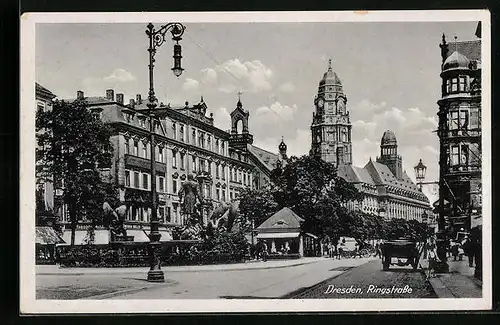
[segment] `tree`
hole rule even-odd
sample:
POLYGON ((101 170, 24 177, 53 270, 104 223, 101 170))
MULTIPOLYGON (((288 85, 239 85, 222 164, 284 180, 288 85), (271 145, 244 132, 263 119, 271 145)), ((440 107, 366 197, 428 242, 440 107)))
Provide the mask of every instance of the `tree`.
POLYGON ((93 224, 100 222, 99 218, 102 214, 102 203, 117 193, 113 184, 101 176, 102 169, 111 167, 113 148, 110 140, 111 128, 105 124, 89 110, 85 100, 78 100, 71 102, 57 100, 53 102, 52 110, 48 111, 38 110, 36 116, 37 143, 41 149, 37 152, 37 159, 47 168, 37 171, 37 177, 49 179, 53 176, 56 182, 62 182, 64 190, 63 201, 68 207, 71 226, 71 245, 74 245, 77 221, 79 217, 90 219, 93 224))
POLYGON ((350 201, 361 200, 363 196, 354 186, 338 176, 337 169, 334 164, 326 162, 316 157, 306 155, 301 157, 291 157, 283 168, 273 172, 274 178, 274 186, 272 190, 274 198, 280 207, 289 207, 305 220, 303 227, 306 231, 330 237, 335 243, 343 231, 346 217, 349 213, 343 205, 350 201))
POLYGON ((253 220, 255 227, 257 227, 273 214, 277 212, 279 208, 278 203, 274 199, 273 193, 269 188, 253 189, 246 188, 240 192, 239 201, 239 206, 240 214, 243 218, 247 227, 253 220))

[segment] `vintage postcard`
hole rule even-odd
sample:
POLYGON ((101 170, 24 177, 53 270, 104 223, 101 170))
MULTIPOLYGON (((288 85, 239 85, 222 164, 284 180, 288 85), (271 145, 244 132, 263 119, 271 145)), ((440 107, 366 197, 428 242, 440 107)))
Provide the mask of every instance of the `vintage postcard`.
POLYGON ((490 113, 491 109, 490 14, 486 10, 466 11, 121 13, 25 13, 21 18, 20 309, 24 314, 327 311, 478 310, 492 308, 490 113))

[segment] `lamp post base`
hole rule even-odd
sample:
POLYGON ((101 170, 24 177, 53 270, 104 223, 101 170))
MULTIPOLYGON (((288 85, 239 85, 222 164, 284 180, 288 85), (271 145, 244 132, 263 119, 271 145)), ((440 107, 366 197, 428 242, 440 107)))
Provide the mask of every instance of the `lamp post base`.
POLYGON ((150 270, 148 271, 147 282, 165 282, 164 273, 161 269, 161 245, 159 241, 159 234, 153 233, 150 238, 154 240, 154 242, 150 242, 148 246, 150 258, 150 270))
POLYGON ((150 282, 165 282, 164 273, 162 270, 149 270, 148 272, 147 281, 150 282))

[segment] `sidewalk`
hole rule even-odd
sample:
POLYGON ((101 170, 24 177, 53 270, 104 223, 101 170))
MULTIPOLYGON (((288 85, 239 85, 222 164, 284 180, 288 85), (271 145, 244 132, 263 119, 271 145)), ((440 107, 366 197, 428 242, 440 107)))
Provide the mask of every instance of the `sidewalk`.
MULTIPOLYGON (((429 281, 439 298, 482 298, 482 282, 474 277, 474 268, 468 265, 467 257, 464 257, 464 260, 458 261, 448 260, 449 269, 449 273, 436 274, 434 278, 430 278, 429 281)), ((421 264, 422 268, 427 269, 428 265, 427 260, 421 260, 421 264)))
MULTIPOLYGON (((199 272, 222 271, 251 270, 267 269, 284 268, 319 262, 325 260, 325 257, 303 257, 303 258, 291 260, 270 260, 263 262, 260 260, 252 260, 241 263, 227 264, 205 265, 175 266, 170 266, 162 267, 163 270, 170 272, 199 272)), ((36 275, 75 275, 108 274, 124 274, 143 273, 148 271, 150 267, 129 267, 107 268, 61 268, 57 265, 36 265, 36 275)))

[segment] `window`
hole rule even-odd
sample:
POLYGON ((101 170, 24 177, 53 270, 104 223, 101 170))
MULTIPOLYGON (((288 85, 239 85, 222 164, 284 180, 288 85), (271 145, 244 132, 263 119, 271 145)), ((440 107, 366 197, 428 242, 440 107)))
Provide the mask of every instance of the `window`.
POLYGON ((207 149, 209 150, 213 149, 211 147, 211 137, 210 134, 207 138, 207 149))
POLYGON ((143 158, 147 158, 147 149, 146 144, 143 143, 142 150, 142 156, 143 158))
POLYGON ((184 170, 185 168, 185 155, 184 153, 180 153, 180 166, 181 170, 184 170))
POLYGON ((158 147, 158 151, 159 155, 158 156, 158 160, 163 163, 165 162, 164 157, 163 149, 162 147, 158 147))
POLYGON ((460 162, 462 166, 466 166, 468 165, 469 155, 469 150, 468 145, 462 145, 461 147, 461 151, 460 162))
POLYGON ((468 118, 469 116, 468 111, 466 111, 462 110, 461 112, 460 110, 460 128, 463 129, 467 129, 468 125, 468 118))
POLYGON ((204 133, 201 133, 200 131, 199 140, 199 145, 200 147, 205 148, 205 138, 204 133))
POLYGON ((222 173, 222 180, 223 180, 227 179, 225 177, 225 170, 226 172, 225 166, 223 166, 221 167, 222 173))
POLYGON ((211 163, 209 160, 207 163, 207 172, 211 174, 212 172, 212 168, 211 170, 212 165, 211 167, 211 163))
POLYGON ((452 111, 454 112, 450 112, 450 130, 457 130, 459 126, 459 112, 457 111, 452 111))
POLYGON ((459 147, 457 146, 452 146, 451 149, 451 165, 454 166, 458 165, 459 163, 459 147))
POLYGON ((170 222, 172 221, 171 208, 172 207, 166 207, 166 222, 170 222))
POLYGON ((471 129, 475 129, 479 128, 479 113, 477 109, 475 109, 470 111, 470 127, 471 129))
POLYGON ((130 148, 128 139, 126 139, 125 142, 125 154, 130 154, 130 148))
POLYGON ((138 153, 138 141, 134 141, 134 155, 136 156, 140 155, 138 153))
POLYGON ((134 185, 133 183, 132 187, 139 188, 140 186, 139 182, 140 180, 139 176, 139 172, 134 172, 134 185))
POLYGON ((226 198, 226 192, 223 188, 222 193, 222 200, 224 200, 225 202, 226 198))
POLYGON ((179 125, 179 129, 180 141, 184 142, 184 127, 183 125, 179 125))
POLYGON ((452 78, 451 81, 451 92, 457 92, 458 90, 458 78, 452 78))
POLYGON ((194 129, 192 129, 192 142, 191 142, 194 146, 196 143, 196 130, 194 129))
POLYGON ((174 205, 174 221, 175 223, 179 223, 179 217, 178 206, 176 205, 174 205))
POLYGON ((172 150, 172 166, 173 168, 177 168, 177 152, 174 150, 172 150))
POLYGON ((160 206, 158 211, 159 213, 159 219, 160 223, 165 223, 165 207, 161 206, 160 206))
POLYGON ((216 178, 219 178, 220 175, 219 168, 220 167, 219 164, 216 164, 216 178))
POLYGON ((230 191, 230 200, 233 200, 233 193, 234 192, 230 191))
POLYGON ((221 154, 224 155, 225 155, 225 145, 224 141, 221 141, 221 154))
POLYGON ((247 183, 247 176, 246 171, 243 175, 243 184, 246 185, 247 183))
POLYGON ((147 189, 149 188, 148 179, 148 174, 143 173, 142 176, 143 185, 143 189, 147 189))
POLYGON ((177 134, 176 125, 174 122, 172 125, 172 129, 173 139, 177 139, 177 134))
POLYGON ((466 86, 466 77, 464 76, 460 76, 459 79, 459 91, 464 92, 465 92, 467 87, 466 86))
POLYGON ((216 197, 217 201, 220 201, 220 189, 217 188, 216 191, 216 197))
POLYGON ((158 180, 159 190, 160 192, 164 192, 164 184, 165 178, 160 176, 159 178, 158 176, 158 180))
POLYGON ((241 183, 242 181, 242 172, 240 171, 238 171, 237 177, 237 181, 241 183))
POLYGON ((218 153, 220 153, 219 146, 219 140, 217 139, 215 139, 215 145, 217 154, 218 153))
POLYGON ((451 81, 452 80, 448 79, 447 78, 446 83, 445 93, 450 93, 451 91, 451 81))
POLYGON ((196 158, 194 155, 192 158, 192 171, 195 172, 196 170, 196 158))
POLYGON ((175 194, 177 194, 177 181, 178 180, 174 179, 172 181, 172 192, 175 194))
POLYGON ((126 187, 130 187, 131 186, 130 181, 130 171, 126 170, 125 173, 125 177, 126 187))
POLYGON ((206 171, 205 159, 204 161, 204 159, 200 159, 199 161, 200 163, 200 171, 206 171))

